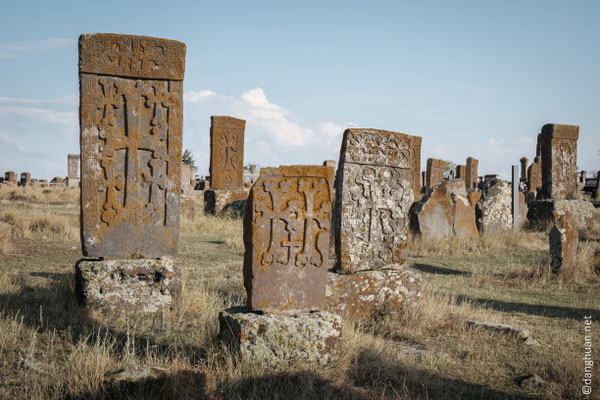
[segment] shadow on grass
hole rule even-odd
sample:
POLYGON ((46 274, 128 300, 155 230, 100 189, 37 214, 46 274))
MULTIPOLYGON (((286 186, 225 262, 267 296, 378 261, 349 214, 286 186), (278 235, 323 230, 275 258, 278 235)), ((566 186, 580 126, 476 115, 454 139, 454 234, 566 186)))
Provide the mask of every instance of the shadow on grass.
POLYGON ((427 264, 416 263, 410 266, 411 269, 415 269, 424 273, 436 274, 441 275, 450 275, 463 276, 467 277, 472 276, 471 272, 457 270, 449 268, 427 264))
POLYGON ((484 306, 499 311, 511 313, 517 312, 537 316, 566 319, 581 320, 586 315, 593 315, 596 319, 600 318, 600 311, 592 309, 587 309, 558 306, 539 304, 533 304, 478 298, 472 298, 468 296, 461 295, 457 297, 457 304, 467 301, 477 305, 484 306))

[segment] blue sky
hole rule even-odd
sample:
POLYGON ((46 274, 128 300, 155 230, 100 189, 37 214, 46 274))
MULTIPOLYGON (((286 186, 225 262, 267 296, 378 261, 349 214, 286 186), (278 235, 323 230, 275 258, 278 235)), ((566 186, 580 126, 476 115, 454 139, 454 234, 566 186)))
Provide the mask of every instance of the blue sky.
POLYGON ((184 109, 184 147, 192 151, 202 174, 208 173, 210 116, 226 114, 246 119, 245 163, 265 165, 314 164, 337 157, 344 127, 355 126, 393 130, 423 137, 422 169, 428 156, 463 163, 469 155, 479 159, 480 174, 497 172, 508 178, 511 166, 523 156, 534 158, 536 135, 544 123, 580 124, 578 167, 591 171, 600 168, 600 12, 599 1, 391 1, 269 2, 259 1, 163 2, 143 1, 64 2, 21 1, 3 3, 0 18, 0 170, 28 171, 40 179, 67 175, 67 153, 78 153, 78 115, 77 39, 80 33, 109 32, 155 36, 179 40, 187 44, 184 109))

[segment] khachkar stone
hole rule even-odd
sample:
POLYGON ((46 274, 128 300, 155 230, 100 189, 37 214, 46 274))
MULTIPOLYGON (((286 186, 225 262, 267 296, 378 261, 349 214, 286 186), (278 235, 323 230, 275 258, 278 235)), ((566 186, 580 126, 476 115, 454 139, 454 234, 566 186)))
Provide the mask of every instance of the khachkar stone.
POLYGON ((533 162, 529 167, 527 171, 527 181, 528 191, 532 192, 536 192, 541 189, 542 184, 541 173, 541 163, 540 158, 536 156, 533 162))
POLYGON ((527 157, 522 157, 520 160, 520 180, 522 181, 526 181, 527 179, 527 175, 528 161, 529 161, 527 157))
POLYGON ((245 120, 235 118, 227 116, 212 116, 210 133, 211 147, 210 169, 211 181, 211 189, 238 189, 243 188, 243 161, 245 120))
POLYGON ((31 181, 30 174, 29 172, 24 172, 22 173, 21 174, 19 184, 21 186, 27 186, 29 185, 31 181))
POLYGON ((220 336, 229 346, 237 356, 250 362, 275 362, 281 360, 296 360, 301 359, 326 364, 335 358, 341 349, 342 321, 339 315, 324 311, 327 279, 327 269, 334 169, 327 166, 282 166, 278 168, 264 168, 248 196, 244 225, 244 282, 247 293, 247 306, 228 309, 220 313, 220 336))
POLYGON ((320 166, 283 166, 278 168, 264 168, 248 196, 244 225, 244 241, 246 250, 244 260, 244 281, 247 293, 247 305, 250 310, 277 313, 319 310, 324 306, 329 246, 329 236, 334 172, 332 167, 320 166))
POLYGON ((415 195, 421 192, 422 189, 421 184, 421 152, 422 138, 418 136, 409 136, 410 140, 411 153, 410 158, 411 156, 412 174, 412 182, 413 194, 415 195))
POLYGON ((541 146, 542 194, 542 198, 551 199, 567 198, 576 196, 577 192, 577 184, 576 180, 577 168, 577 143, 579 132, 579 127, 572 125, 547 124, 542 127, 540 148, 541 146))
MULTIPOLYGON (((110 265, 98 260, 96 266, 78 285, 80 297, 84 303, 97 304, 146 311, 143 304, 157 293, 172 298, 178 291, 179 274, 172 264, 177 252, 179 231, 182 125, 182 83, 184 72, 185 44, 175 41, 150 37, 109 34, 80 35, 79 43, 81 178, 81 215, 82 247, 84 256, 104 258, 115 262, 110 265), (103 299, 87 297, 96 283, 103 285, 103 277, 109 268, 116 275, 133 277, 118 284, 97 288, 103 299), (136 275, 131 271, 143 268, 143 273, 136 275), (169 273, 160 272, 168 265, 169 273), (137 275, 139 286, 132 282, 137 275)), ((79 267, 77 276, 84 276, 83 271, 79 267)))
POLYGON ((578 229, 571 220, 571 215, 569 211, 565 211, 563 215, 555 214, 554 217, 555 220, 554 225, 549 234, 549 243, 551 259, 551 265, 554 272, 558 272, 563 268, 569 267, 575 265, 578 246, 578 229))
POLYGON ((68 169, 67 186, 72 187, 79 185, 79 154, 68 154, 68 169))
POLYGON ((18 181, 17 180, 17 174, 13 171, 6 171, 5 174, 4 180, 3 182, 8 184, 11 185, 17 185, 18 181))
POLYGON ((477 190, 478 165, 478 160, 472 157, 468 157, 466 161, 465 177, 464 178, 467 192, 474 190, 477 190))
POLYGON ((426 172, 426 185, 427 189, 431 189, 439 183, 444 179, 444 172, 446 165, 446 161, 438 159, 429 158, 427 161, 426 172))
POLYGON ((336 180, 336 207, 334 215, 336 234, 336 250, 339 269, 348 272, 378 269, 404 263, 407 238, 409 206, 413 203, 412 175, 415 150, 412 145, 415 141, 414 137, 396 132, 372 129, 346 129, 343 137, 336 180))

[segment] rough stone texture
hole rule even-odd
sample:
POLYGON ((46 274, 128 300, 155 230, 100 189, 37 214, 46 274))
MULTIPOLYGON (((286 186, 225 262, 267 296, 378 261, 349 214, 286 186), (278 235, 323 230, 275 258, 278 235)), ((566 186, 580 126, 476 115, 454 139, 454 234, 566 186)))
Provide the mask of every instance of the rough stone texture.
POLYGON ((480 162, 472 157, 468 157, 466 161, 466 166, 465 175, 464 179, 467 192, 474 191, 472 190, 477 190, 478 164, 480 162))
POLYGON ((336 179, 336 203, 334 217, 336 240, 337 268, 349 272, 398 266, 405 262, 405 248, 407 244, 408 212, 414 198, 412 176, 416 153, 412 143, 421 142, 412 136, 389 131, 370 129, 347 129, 344 133, 336 179))
POLYGON ((434 187, 444 179, 444 169, 446 165, 446 161, 438 159, 429 158, 427 161, 425 182, 425 186, 429 189, 434 187))
POLYGON ((471 204, 471 205, 475 207, 482 197, 482 193, 479 191, 471 191, 473 192, 469 192, 467 196, 471 204))
POLYGON ((457 165, 456 170, 456 177, 454 178, 459 178, 465 180, 466 174, 466 165, 457 165))
POLYGON ((97 309, 110 308, 116 310, 149 313, 157 311, 163 307, 169 306, 181 291, 181 284, 180 273, 170 258, 164 257, 160 259, 113 260, 105 260, 101 261, 81 259, 76 265, 76 292, 79 302, 87 307, 97 309))
POLYGON ((244 242, 245 246, 244 269, 244 283, 247 293, 247 307, 254 311, 289 313, 322 309, 325 302, 325 293, 329 245, 329 234, 331 218, 332 185, 334 172, 332 167, 320 166, 282 166, 278 168, 264 168, 258 180, 254 185, 248 198, 244 223, 244 242))
POLYGON ((244 141, 245 120, 235 118, 227 116, 211 116, 211 123, 210 136, 211 144, 210 165, 211 189, 239 189, 243 188, 243 163, 244 141))
POLYGON ((571 221, 577 229, 583 229, 588 228, 593 219, 595 213, 597 212, 592 203, 586 200, 537 200, 528 203, 527 219, 535 225, 541 228, 554 221, 554 215, 557 214, 563 215, 567 210, 571 215, 571 221))
POLYGON ((83 255, 93 257, 130 258, 156 258, 166 255, 176 257, 179 232, 181 164, 182 118, 182 83, 184 71, 185 45, 175 41, 148 37, 110 34, 80 35, 79 50, 81 152, 81 222, 83 255))
POLYGON ((577 192, 577 184, 576 180, 577 168, 577 143, 579 132, 579 127, 571 125, 548 124, 543 126, 541 135, 541 154, 542 185, 541 194, 542 198, 547 199, 558 199, 576 196, 577 192))
POLYGON ((529 191, 536 192, 540 190, 542 185, 541 170, 541 162, 539 157, 535 157, 533 163, 529 167, 527 173, 527 183, 529 191))
POLYGON ((539 345, 539 343, 532 338, 529 330, 527 329, 509 325, 497 323, 481 321, 471 320, 464 320, 463 322, 469 325, 479 327, 490 330, 500 332, 506 334, 512 335, 523 341, 527 345, 539 345))
POLYGON ((17 174, 13 171, 7 171, 6 173, 5 171, 4 183, 6 184, 15 185, 18 183, 17 179, 17 174))
POLYGON ((557 272, 566 267, 572 266, 576 261, 578 245, 578 230, 572 221, 570 212, 568 210, 562 215, 556 214, 554 225, 549 234, 549 244, 551 259, 551 264, 554 271, 557 272))
POLYGON ((413 195, 421 192, 421 186, 420 182, 421 178, 421 154, 422 138, 418 136, 409 136, 410 141, 412 172, 411 170, 412 178, 412 183, 413 195))
POLYGON ((363 271, 350 274, 340 274, 330 271, 328 277, 326 296, 326 311, 342 314, 346 313, 360 317, 367 317, 376 312, 382 312, 398 310, 408 302, 418 299, 421 294, 421 274, 408 270, 379 270, 375 271, 363 271))
POLYGON ((181 167, 182 171, 181 172, 181 190, 185 193, 186 193, 194 189, 194 185, 190 182, 194 180, 194 174, 193 167, 192 165, 188 165, 182 164, 181 167))
POLYGON ((240 201, 245 201, 248 197, 248 190, 241 188, 243 189, 231 190, 218 190, 210 189, 204 191, 204 212, 208 214, 220 214, 225 208, 237 207, 235 204, 240 201))
POLYGON ((24 172, 22 173, 21 174, 19 184, 21 186, 27 186, 30 184, 31 180, 31 176, 29 172, 24 172))
POLYGON ((327 166, 335 168, 336 166, 336 161, 334 160, 325 160, 322 165, 325 166, 327 166))
POLYGON ((74 181, 78 180, 79 174, 79 154, 68 154, 68 176, 67 176, 69 180, 74 180, 74 181))
POLYGON ((520 160, 520 180, 526 180, 527 178, 527 173, 528 163, 529 161, 527 157, 522 157, 520 160))
POLYGON ((183 200, 182 198, 181 207, 181 216, 187 219, 195 219, 195 204, 194 200, 190 199, 183 200))
POLYGON ((509 183, 504 181, 499 181, 487 191, 485 195, 477 204, 477 221, 480 232, 488 234, 495 234, 513 230, 512 221, 512 198, 511 187, 509 183))
POLYGON ((134 390, 142 385, 160 385, 163 393, 169 393, 169 398, 178 399, 184 398, 188 399, 212 399, 208 392, 213 391, 216 386, 216 379, 212 374, 204 370, 199 369, 179 368, 169 367, 169 368, 147 365, 134 365, 125 366, 116 370, 110 371, 104 375, 104 380, 107 384, 106 390, 111 393, 110 385, 114 384, 118 385, 120 397, 125 397, 125 393, 130 393, 127 385, 132 384, 131 389, 134 390))
POLYGON ((475 215, 475 208, 467 196, 463 179, 455 179, 443 181, 431 190, 420 202, 416 202, 411 208, 411 229, 426 238, 433 239, 440 239, 449 237, 453 235, 465 237, 476 237, 478 233, 475 215))
POLYGON ((302 313, 291 316, 272 314, 262 314, 250 312, 244 308, 232 308, 219 313, 220 329, 220 338, 226 342, 235 354, 244 360, 251 362, 275 363, 281 360, 306 360, 324 365, 334 360, 341 350, 342 346, 342 320, 340 316, 332 313, 323 311, 310 313, 302 313))
POLYGON ((63 183, 63 178, 61 177, 55 177, 51 179, 51 184, 57 185, 62 185, 63 183))

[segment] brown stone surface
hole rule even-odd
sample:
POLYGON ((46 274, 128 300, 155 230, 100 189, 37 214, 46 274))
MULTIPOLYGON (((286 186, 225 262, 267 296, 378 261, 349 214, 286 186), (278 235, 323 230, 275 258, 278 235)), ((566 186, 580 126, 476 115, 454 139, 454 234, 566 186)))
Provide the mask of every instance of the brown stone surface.
POLYGON ((17 174, 13 171, 7 171, 6 173, 5 171, 4 183, 15 184, 15 186, 18 182, 17 174))
POLYGON ((244 269, 244 282, 247 293, 247 305, 249 309, 257 311, 289 313, 322 309, 324 304, 329 246, 329 235, 331 216, 332 189, 334 171, 332 167, 320 166, 282 166, 278 168, 264 168, 258 180, 254 185, 248 198, 244 223, 244 240, 245 246, 244 269))
POLYGON ((71 179, 77 179, 79 175, 79 154, 69 154, 68 157, 68 178, 71 179))
POLYGON ((486 234, 492 234, 505 233, 513 230, 512 213, 512 193, 510 183, 503 181, 499 181, 489 189, 482 199, 477 204, 477 220, 479 231, 486 234))
POLYGON ((476 237, 478 233, 475 215, 475 209, 468 198, 463 179, 454 179, 441 182, 420 201, 414 204, 411 209, 411 229, 416 233, 430 239, 440 239, 447 238, 453 235, 464 237, 476 237))
POLYGON ((51 183, 55 185, 62 185, 63 183, 63 178, 61 177, 54 177, 53 179, 52 177, 51 183))
POLYGON ((439 183, 444 179, 444 170, 446 166, 446 161, 438 159, 429 158, 427 161, 425 185, 429 190, 439 183))
POLYGON ((245 187, 244 189, 230 190, 219 190, 209 189, 204 191, 204 212, 207 214, 219 214, 224 210, 231 207, 238 202, 245 202, 248 197, 249 192, 245 187))
POLYGON ((482 192, 478 191, 471 191, 473 192, 469 192, 467 196, 472 206, 475 207, 481 198, 482 196, 482 192))
POLYGON ((31 181, 31 177, 29 172, 22 172, 20 178, 19 185, 21 186, 25 186, 29 185, 30 181, 31 181))
POLYGON ((212 116, 210 133, 211 145, 210 165, 211 185, 211 189, 238 189, 243 188, 243 164, 245 120, 235 118, 227 116, 212 116))
POLYGON ((368 317, 376 312, 397 311, 407 303, 418 299, 421 294, 421 274, 412 271, 400 269, 396 270, 363 271, 350 274, 340 274, 329 271, 326 296, 326 311, 342 314, 346 313, 358 317, 368 317))
POLYGON ((529 191, 536 192, 541 189, 542 184, 541 173, 541 162, 539 157, 535 157, 533 163, 529 167, 527 173, 527 185, 529 191))
POLYGON ((176 256, 179 231, 182 122, 182 82, 184 70, 185 44, 176 41, 138 36, 103 34, 81 35, 79 43, 80 77, 81 177, 81 222, 83 255, 95 257, 126 258, 157 258, 165 255, 176 256))
POLYGON ((579 127, 572 125, 547 124, 542 127, 541 141, 541 153, 542 186, 541 193, 543 199, 552 199, 568 198, 576 196, 577 192, 577 184, 576 180, 577 168, 577 143, 579 132, 579 127))
POLYGON ((193 179, 195 174, 194 173, 193 166, 191 165, 186 165, 182 164, 181 169, 182 169, 181 174, 181 188, 184 193, 194 189, 194 184, 190 183, 193 179))
POLYGON ((570 212, 566 210, 563 215, 555 214, 555 220, 554 225, 549 234, 549 243, 551 258, 551 264, 554 271, 557 272, 562 268, 571 266, 575 263, 576 259, 578 244, 578 229, 572 221, 570 212))
POLYGON ((414 137, 396 132, 372 129, 349 129, 344 132, 340 155, 340 165, 337 172, 336 183, 336 206, 334 216, 336 235, 337 268, 347 272, 376 269, 401 265, 405 260, 405 249, 407 241, 408 219, 408 212, 414 198, 412 187, 413 164, 416 152, 413 148, 414 137))
POLYGON ((422 137, 416 136, 409 136, 410 140, 411 153, 412 175, 412 180, 413 194, 421 193, 421 153, 422 137))
POLYGON ((185 199, 187 200, 182 200, 181 205, 181 216, 187 219, 195 219, 195 204, 194 200, 190 199, 185 199))
POLYGON ((520 160, 520 178, 521 180, 525 180, 527 179, 527 175, 528 161, 529 161, 527 157, 522 157, 520 160))
POLYGON ((466 166, 465 175, 464 179, 467 192, 469 192, 477 189, 478 165, 479 161, 472 157, 468 157, 466 161, 466 166))

